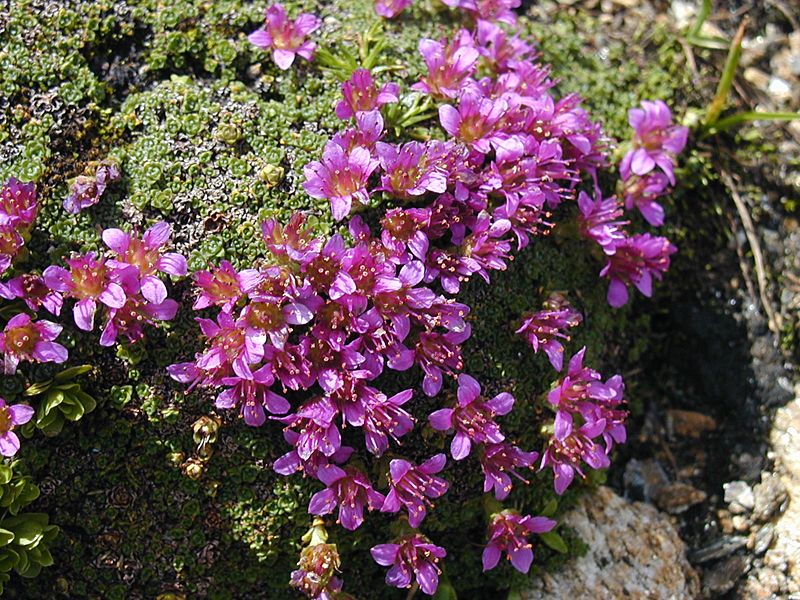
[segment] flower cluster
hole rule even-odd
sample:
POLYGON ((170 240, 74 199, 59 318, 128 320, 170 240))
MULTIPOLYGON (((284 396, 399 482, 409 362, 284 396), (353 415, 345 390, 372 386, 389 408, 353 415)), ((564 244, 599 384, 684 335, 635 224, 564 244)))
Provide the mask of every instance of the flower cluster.
POLYGON ((177 301, 167 298, 167 290, 159 274, 182 276, 187 274, 186 260, 182 255, 163 251, 171 235, 171 227, 162 221, 148 229, 141 239, 115 228, 103 231, 103 242, 112 250, 109 257, 92 252, 65 260, 68 269, 58 266, 50 266, 43 272, 43 281, 48 289, 62 297, 74 299, 73 316, 76 326, 85 331, 93 331, 98 308, 103 307, 103 328, 100 340, 102 346, 112 346, 120 334, 132 343, 143 338, 143 326, 173 319, 178 309, 177 301))
POLYGON ((101 199, 109 184, 120 180, 121 174, 119 168, 114 162, 104 161, 99 164, 93 176, 80 175, 76 179, 71 186, 69 196, 64 200, 63 207, 68 213, 76 214, 89 207, 97 204, 101 199))
POLYGON ((603 382, 600 373, 583 365, 585 347, 571 358, 566 374, 548 394, 548 401, 556 412, 553 434, 542 457, 541 468, 550 467, 554 474, 554 486, 557 493, 562 494, 572 482, 576 472, 583 477, 582 462, 597 470, 611 465, 609 455, 615 443, 624 443, 626 439, 625 423, 627 412, 620 409, 623 399, 624 384, 621 375, 616 375, 603 382))
POLYGON ((290 68, 297 55, 309 61, 314 57, 316 46, 315 41, 307 40, 307 36, 317 30, 321 26, 321 21, 317 16, 307 13, 300 14, 295 20, 289 19, 285 8, 282 4, 277 3, 267 7, 264 26, 248 35, 248 39, 252 44, 260 48, 272 50, 272 58, 279 69, 286 70, 290 68))
POLYGON ((29 237, 29 233, 38 212, 38 201, 36 189, 34 183, 23 183, 12 176, 2 187, 0 191, 0 275, 6 272, 20 253, 29 237))

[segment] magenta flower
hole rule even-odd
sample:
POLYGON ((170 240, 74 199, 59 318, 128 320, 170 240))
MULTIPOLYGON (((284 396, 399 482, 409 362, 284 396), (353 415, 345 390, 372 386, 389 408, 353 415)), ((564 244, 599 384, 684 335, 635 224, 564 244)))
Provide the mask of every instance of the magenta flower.
POLYGON ((435 411, 429 415, 429 422, 434 429, 441 431, 456 430, 451 445, 451 454, 454 460, 462 460, 468 456, 473 442, 483 444, 498 444, 506 438, 493 418, 508 414, 513 407, 514 399, 509 393, 501 393, 490 400, 484 400, 481 396, 481 385, 471 376, 462 373, 458 377, 458 404, 453 408, 446 408, 435 411))
POLYGON ((517 468, 531 468, 539 456, 537 452, 526 452, 506 442, 486 445, 483 452, 479 457, 480 462, 484 475, 484 492, 488 492, 493 489, 496 499, 501 501, 507 498, 512 488, 512 481, 509 474, 524 482, 529 482, 516 471, 517 468))
POLYGON ((0 397, 0 454, 5 457, 14 457, 20 448, 20 441, 13 429, 30 421, 34 414, 34 408, 24 404, 8 405, 4 399, 0 397))
POLYGON ((289 585, 299 591, 312 600, 334 600, 338 598, 343 584, 340 578, 335 576, 340 566, 340 558, 335 544, 322 543, 312 537, 312 543, 301 551, 300 560, 297 565, 299 568, 291 573, 289 585))
POLYGON ((265 49, 272 49, 272 58, 280 70, 288 70, 298 55, 309 61, 313 59, 316 46, 315 42, 307 40, 307 36, 318 29, 322 21, 314 15, 306 13, 300 15, 293 21, 288 18, 285 7, 280 4, 274 4, 267 8, 264 27, 255 31, 248 36, 248 40, 256 46, 265 49))
POLYGON ((561 340, 570 341, 568 331, 581 323, 582 317, 560 294, 553 294, 545 304, 545 309, 525 316, 523 323, 515 332, 525 338, 537 354, 541 348, 545 353, 556 372, 562 370, 564 349, 561 340))
POLYGON ((188 269, 186 259, 180 253, 162 253, 162 247, 168 243, 171 235, 171 226, 165 222, 159 222, 148 229, 140 239, 117 229, 106 229, 102 235, 103 242, 117 254, 116 260, 109 263, 113 266, 128 265, 138 269, 140 290, 145 299, 156 304, 163 303, 167 297, 167 290, 162 280, 157 277, 158 272, 175 276, 185 276, 188 269))
POLYGON ((458 108, 445 104, 439 107, 439 117, 442 126, 449 135, 463 142, 473 149, 487 155, 492 149, 492 145, 501 146, 510 143, 499 135, 498 124, 505 114, 508 108, 507 102, 503 98, 494 99, 483 97, 477 91, 466 89, 459 97, 458 108))
POLYGON ((662 274, 668 270, 670 263, 670 255, 676 252, 677 248, 664 237, 656 237, 649 234, 637 234, 616 244, 614 254, 607 257, 607 263, 599 275, 610 280, 607 297, 609 304, 616 308, 626 304, 629 296, 627 286, 633 284, 644 296, 651 297, 653 289, 653 278, 661 280, 662 274))
MULTIPOLYGON (((534 52, 534 48, 529 44, 517 36, 509 38, 505 31, 493 22, 486 20, 478 20, 477 24, 476 35, 479 51, 492 70, 496 73, 504 73, 528 59, 534 52)), ((532 82, 526 81, 527 86, 532 82)))
POLYGON ((332 213, 335 220, 341 220, 349 214, 354 200, 366 205, 370 199, 367 184, 370 176, 379 164, 378 160, 372 158, 369 151, 362 147, 356 147, 348 152, 335 142, 328 142, 325 147, 321 161, 314 161, 303 167, 306 180, 303 186, 307 193, 314 198, 322 198, 330 200, 332 213))
POLYGON ((412 89, 424 92, 438 99, 456 98, 474 73, 480 55, 468 31, 463 30, 448 45, 429 39, 422 39, 419 43, 419 49, 428 68, 428 74, 422 78, 420 82, 413 85, 412 89))
POLYGON ((395 17, 405 10, 409 6, 412 4, 412 0, 375 0, 374 3, 376 13, 380 16, 387 19, 391 19, 395 17))
POLYGON ((400 407, 411 399, 414 390, 406 390, 387 398, 383 393, 376 394, 365 401, 363 425, 367 450, 377 456, 382 455, 388 447, 388 436, 396 441, 413 429, 414 419, 410 414, 400 407))
POLYGON ((250 292, 260 283, 261 277, 257 270, 249 269, 238 272, 229 261, 221 260, 219 267, 211 266, 209 271, 197 271, 193 276, 194 281, 200 292, 192 308, 198 310, 212 306, 221 306, 224 310, 229 311, 243 295, 250 292))
MULTIPOLYGON (((337 116, 341 119, 348 119, 361 112, 366 112, 375 110, 386 104, 399 102, 399 86, 395 83, 387 83, 378 89, 369 70, 360 68, 354 71, 350 78, 342 84, 342 92, 344 99, 337 104, 335 111, 337 116)), ((400 0, 400 2, 409 2, 412 0, 400 0)), ((397 0, 391 0, 398 4, 397 0)))
MULTIPOLYGON (((273 470, 281 475, 288 476, 300 472, 312 477, 316 477, 319 471, 329 464, 341 464, 347 461, 353 453, 353 448, 341 445, 332 455, 326 456, 321 450, 317 449, 306 460, 300 457, 297 447, 293 447, 290 451, 277 459, 273 464, 273 470)), ((294 446, 299 439, 300 435, 291 429, 285 429, 283 435, 286 442, 294 446)))
POLYGON ((441 570, 438 564, 447 554, 444 548, 434 545, 424 536, 420 534, 414 534, 401 538, 398 543, 382 544, 373 547, 370 551, 374 559, 379 565, 391 567, 387 573, 385 580, 388 585, 402 589, 411 587, 413 577, 425 595, 432 595, 437 591, 441 570))
POLYGON ((197 368, 206 372, 228 374, 230 369, 239 377, 245 379, 253 379, 253 374, 250 367, 261 362, 265 354, 266 335, 261 332, 247 330, 239 325, 228 312, 222 311, 217 317, 217 321, 201 318, 196 318, 204 335, 207 339, 208 348, 196 361, 197 368))
POLYGON ((580 464, 585 463, 594 469, 600 469, 607 468, 610 464, 610 460, 604 449, 593 440, 605 430, 605 424, 602 420, 591 423, 585 423, 578 429, 574 429, 571 419, 562 421, 563 427, 557 428, 555 433, 549 441, 540 464, 540 470, 548 466, 552 468, 554 475, 554 488, 557 494, 562 495, 572 482, 576 472, 582 477, 586 477, 580 464))
POLYGON ((624 183, 624 197, 626 210, 630 210, 635 206, 649 224, 657 227, 664 224, 664 208, 654 200, 668 192, 669 178, 663 173, 654 171, 642 177, 631 175, 624 183))
POLYGON ((11 266, 14 260, 23 248, 25 241, 16 228, 10 225, 0 226, 0 275, 6 272, 11 266))
POLYGON ((521 0, 441 0, 448 6, 470 13, 474 18, 489 21, 499 21, 512 25, 516 25, 516 16, 512 9, 520 7, 521 0))
POLYGON ((513 567, 522 573, 527 574, 534 559, 532 545, 529 541, 530 535, 548 532, 552 530, 556 524, 554 520, 544 517, 523 516, 511 511, 504 511, 493 516, 489 529, 489 541, 483 552, 483 570, 487 571, 496 567, 503 552, 505 552, 513 567))
POLYGON ((384 246, 395 256, 403 256, 407 250, 415 259, 424 260, 429 246, 429 240, 423 230, 430 220, 430 210, 419 208, 403 209, 395 208, 387 211, 381 221, 381 240, 384 246))
POLYGON ((322 397, 313 399, 305 403, 296 413, 275 419, 300 432, 294 444, 299 458, 304 461, 308 461, 316 452, 331 458, 341 446, 341 435, 335 423, 339 413, 329 397, 322 397))
POLYGON ((63 207, 68 213, 75 214, 99 202, 109 184, 120 180, 121 172, 116 164, 105 161, 98 166, 94 176, 78 176, 70 189, 70 193, 63 203, 63 207))
POLYGON ((425 374, 422 387, 425 394, 432 397, 438 394, 442 386, 444 373, 452 375, 461 370, 463 366, 460 344, 467 340, 472 332, 468 325, 463 331, 451 331, 443 334, 436 332, 425 332, 420 334, 419 339, 414 349, 415 353, 415 360, 425 374))
POLYGON ((363 513, 365 505, 369 510, 380 509, 385 499, 384 496, 373 489, 366 475, 352 467, 348 467, 344 470, 334 465, 328 465, 318 471, 317 476, 327 487, 314 495, 311 499, 308 510, 310 514, 321 515, 333 512, 335 508, 339 506, 338 521, 346 529, 352 531, 358 528, 364 521, 363 513))
POLYGON ((394 195, 401 198, 421 195, 428 191, 436 193, 444 193, 447 188, 447 175, 440 165, 440 160, 447 151, 446 144, 439 142, 422 143, 418 142, 409 142, 400 146, 378 142, 375 147, 384 173, 381 179, 381 187, 376 189, 389 192, 394 195))
POLYGON ((4 363, 4 374, 9 375, 15 374, 19 362, 23 361, 43 363, 47 362, 62 363, 68 359, 68 349, 54 341, 59 335, 63 328, 55 323, 45 320, 34 322, 28 314, 20 313, 11 318, 7 323, 4 330, 0 334, 0 351, 3 355, 4 363))
POLYGON ((83 256, 66 260, 69 270, 56 266, 49 266, 42 275, 47 285, 52 289, 77 300, 73 310, 74 323, 83 331, 91 331, 94 326, 94 318, 99 302, 112 309, 118 309, 124 306, 129 294, 138 293, 138 281, 136 269, 130 266, 114 267, 102 257, 98 258, 92 251, 83 256))
POLYGON ((338 133, 331 139, 331 143, 335 144, 339 146, 348 153, 359 147, 368 149, 373 155, 376 144, 384 135, 384 120, 379 110, 373 110, 366 112, 357 112, 355 116, 356 127, 348 129, 338 133))
POLYGON ((4 283, 0 283, 0 297, 9 300, 22 299, 32 311, 38 311, 42 306, 52 314, 59 316, 63 303, 63 299, 60 293, 49 288, 42 277, 34 274, 23 274, 4 283))
POLYGON ((673 124, 671 111, 662 100, 656 101, 642 101, 641 108, 629 109, 629 122, 634 131, 633 148, 625 156, 620 164, 620 173, 624 181, 632 175, 645 176, 658 166, 669 179, 671 184, 676 185, 673 168, 677 156, 686 145, 689 129, 686 127, 673 124))
POLYGON ((445 454, 438 454, 417 466, 403 459, 395 459, 390 462, 389 473, 389 482, 390 490, 382 506, 380 511, 393 513, 398 512, 404 505, 408 514, 409 524, 416 529, 426 516, 426 507, 434 507, 429 498, 440 498, 447 490, 450 484, 445 480, 434 475, 443 469, 446 462, 445 454))
POLYGON ((0 227, 10 226, 21 232, 28 230, 32 225, 38 213, 38 202, 37 191, 34 183, 24 183, 11 176, 0 191, 0 227))
POLYGON ((100 340, 100 346, 112 346, 116 341, 118 336, 122 335, 132 344, 144 338, 143 325, 154 325, 159 321, 168 321, 174 318, 180 305, 174 300, 168 299, 158 303, 147 301, 138 296, 129 296, 123 306, 119 308, 108 308, 105 323, 100 340))
POLYGON ((628 224, 628 221, 620 220, 624 213, 620 202, 614 197, 594 200, 584 192, 579 192, 578 203, 580 214, 578 218, 581 232, 583 236, 594 241, 600 245, 606 254, 614 254, 617 245, 627 237, 625 233, 621 228, 628 224))
POLYGON ((269 364, 253 372, 253 379, 245 379, 238 377, 223 378, 221 382, 227 386, 232 386, 218 395, 214 406, 223 409, 232 409, 238 406, 246 424, 255 427, 263 425, 266 420, 265 410, 274 415, 280 415, 288 412, 290 405, 287 400, 270 389, 275 379, 272 373, 272 368, 269 364))

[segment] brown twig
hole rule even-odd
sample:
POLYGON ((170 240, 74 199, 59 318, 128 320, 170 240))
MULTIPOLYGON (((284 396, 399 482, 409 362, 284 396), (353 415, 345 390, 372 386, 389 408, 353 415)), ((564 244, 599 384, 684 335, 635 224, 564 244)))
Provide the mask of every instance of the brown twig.
POLYGON ((746 205, 740 195, 733 179, 727 171, 720 169, 720 175, 724 183, 730 192, 745 231, 754 260, 759 291, 759 297, 764 310, 767 316, 769 328, 775 333, 779 333, 782 326, 780 315, 775 312, 767 294, 767 282, 765 262, 764 257, 753 222, 746 205))
POLYGON ((412 600, 416 594, 416 593, 419 589, 419 585, 416 581, 410 588, 407 594, 406 599, 407 600, 412 600))

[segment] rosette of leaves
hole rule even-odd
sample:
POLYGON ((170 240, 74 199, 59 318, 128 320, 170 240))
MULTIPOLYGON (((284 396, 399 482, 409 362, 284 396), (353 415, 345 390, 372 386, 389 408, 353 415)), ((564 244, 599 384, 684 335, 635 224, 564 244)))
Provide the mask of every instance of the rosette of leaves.
POLYGON ((39 397, 35 418, 30 423, 47 436, 56 436, 62 429, 65 421, 79 421, 85 414, 94 410, 96 406, 96 400, 82 389, 80 383, 72 381, 77 377, 90 371, 92 367, 88 365, 82 365, 64 370, 47 381, 34 383, 25 390, 24 395, 28 397, 39 397))
POLYGON ((28 476, 24 476, 14 470, 19 461, 0 464, 0 509, 2 513, 0 520, 0 595, 3 591, 3 586, 10 578, 11 571, 17 572, 20 576, 30 578, 37 576, 42 568, 54 564, 48 546, 58 534, 58 527, 49 523, 49 517, 46 513, 24 512, 19 511, 39 497, 39 489, 28 476))

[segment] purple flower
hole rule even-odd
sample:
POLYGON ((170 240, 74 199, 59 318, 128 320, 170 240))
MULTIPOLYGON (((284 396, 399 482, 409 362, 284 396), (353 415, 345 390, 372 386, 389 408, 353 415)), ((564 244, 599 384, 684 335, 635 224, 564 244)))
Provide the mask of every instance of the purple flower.
POLYGON ((484 400, 481 396, 481 385, 471 376, 462 373, 458 377, 458 404, 453 408, 446 408, 435 411, 429 415, 429 422, 434 429, 441 431, 456 430, 451 445, 451 454, 454 460, 462 460, 468 456, 473 442, 483 444, 496 444, 502 442, 505 438, 495 420, 495 416, 508 414, 513 407, 514 399, 509 393, 501 393, 490 400, 484 400))
POLYGON ((489 541, 483 552, 483 570, 487 571, 496 567, 503 552, 505 552, 513 567, 522 573, 527 574, 534 559, 532 544, 528 541, 532 534, 544 533, 552 530, 556 524, 554 520, 544 517, 523 516, 511 511, 504 511, 493 516, 489 529, 489 541))
POLYGON ((0 191, 0 227, 10 226, 21 232, 28 230, 32 225, 38 213, 38 202, 37 191, 34 183, 24 183, 11 176, 0 191))
POLYGON ((299 431, 299 435, 294 443, 300 460, 307 461, 317 452, 327 457, 332 457, 341 446, 341 435, 335 423, 338 412, 329 397, 322 397, 313 399, 305 403, 296 413, 275 419, 287 424, 295 430, 299 431))
POLYGON ((12 263, 24 246, 25 241, 15 227, 8 225, 4 226, 0 225, 0 276, 4 273, 11 267, 12 263))
POLYGON ((447 175, 438 163, 446 151, 446 144, 439 142, 409 142, 400 146, 378 142, 375 147, 384 173, 381 179, 381 187, 376 189, 389 192, 397 197, 404 198, 421 195, 428 191, 436 193, 443 193, 447 187, 447 175))
POLYGON ((353 199, 362 204, 367 204, 369 200, 367 185, 370 176, 379 164, 377 160, 372 158, 369 151, 362 147, 356 147, 348 152, 335 142, 328 142, 325 147, 321 161, 314 161, 303 167, 306 180, 303 186, 307 193, 314 198, 322 198, 330 200, 332 213, 335 220, 341 220, 350 213, 353 199))
POLYGON ((248 36, 248 40, 256 46, 265 49, 272 49, 272 58, 279 69, 286 70, 293 64, 296 54, 307 60, 312 60, 316 46, 315 42, 306 40, 307 36, 318 29, 322 21, 314 15, 307 13, 300 14, 294 21, 290 20, 283 5, 279 4, 274 4, 267 8, 264 27, 255 31, 248 36))
POLYGON ((89 207, 99 202, 109 184, 120 180, 121 172, 116 164, 105 161, 98 166, 93 176, 78 176, 70 189, 70 193, 63 203, 63 209, 72 214, 76 214, 89 207))
POLYGON ((268 364, 253 372, 252 380, 238 377, 231 377, 223 378, 221 384, 228 386, 232 386, 218 395, 214 406, 223 409, 232 409, 238 406, 246 424, 255 427, 263 425, 266 420, 265 410, 274 415, 286 414, 290 408, 288 401, 270 389, 275 380, 272 370, 272 366, 268 364))
POLYGON ((334 600, 342 587, 342 581, 334 575, 338 572, 340 565, 340 558, 335 544, 319 543, 314 543, 312 538, 312 543, 301 551, 300 559, 298 563, 298 569, 292 572, 289 584, 311 599, 316 600, 334 600))
POLYGON ((506 113, 508 106, 507 102, 502 98, 494 99, 484 97, 476 91, 467 89, 459 97, 458 109, 448 104, 440 106, 439 111, 440 122, 445 131, 454 138, 464 142, 467 146, 484 154, 488 154, 492 150, 492 145, 501 146, 509 141, 504 141, 497 130, 500 121, 506 113))
POLYGON ((8 405, 4 399, 0 397, 0 454, 5 457, 14 457, 20 448, 20 441, 13 429, 30 421, 34 414, 34 408, 24 404, 8 405))
POLYGON ((198 310, 214 305, 220 306, 225 310, 229 311, 243 295, 254 289, 260 281, 261 277, 258 271, 251 269, 238 272, 229 261, 221 260, 219 267, 211 266, 209 271, 198 271, 193 274, 194 281, 200 292, 192 308, 198 310))
POLYGON ((375 0, 374 7, 375 5, 375 11, 378 15, 387 19, 393 18, 405 10, 409 6, 412 4, 412 0, 375 0))
POLYGON ((432 397, 438 394, 441 389, 443 381, 443 373, 452 374, 461 370, 463 366, 460 344, 470 337, 471 331, 468 325, 463 331, 451 331, 443 334, 438 332, 424 332, 419 335, 419 339, 414 349, 415 353, 415 361, 422 369, 425 375, 422 388, 425 394, 432 397))
POLYGON ((385 499, 383 495, 375 491, 367 478, 363 473, 352 467, 348 467, 344 470, 334 465, 328 465, 318 471, 317 476, 327 487, 312 497, 308 509, 310 514, 321 515, 331 513, 339 505, 338 521, 344 528, 352 531, 358 528, 364 521, 363 513, 365 505, 371 510, 381 508, 385 499))
POLYGON ((423 592, 428 595, 432 595, 437 591, 441 570, 437 563, 447 555, 444 548, 434 545, 424 536, 420 534, 413 534, 402 538, 396 543, 376 545, 370 551, 374 559, 379 565, 391 567, 387 573, 386 580, 387 585, 399 588, 410 588, 414 578, 423 592))
POLYGON ((364 148, 370 151, 371 155, 374 154, 376 143, 384 136, 384 120, 379 110, 374 110, 366 112, 358 112, 355 117, 356 127, 348 129, 338 133, 332 138, 330 143, 336 144, 348 153, 352 151, 356 148, 364 148))
POLYGON ((363 427, 366 445, 369 452, 378 456, 382 455, 388 447, 388 437, 390 436, 396 441, 413 429, 414 421, 410 414, 400 407, 411 399, 414 390, 406 390, 387 398, 384 394, 379 393, 367 399, 365 403, 363 427))
POLYGON ((430 218, 430 210, 417 208, 405 209, 395 208, 387 211, 381 221, 381 240, 384 246, 395 256, 402 256, 407 250, 414 257, 421 260, 425 258, 429 245, 428 237, 423 231, 430 218))
POLYGON ((554 488, 557 494, 562 495, 572 482, 576 471, 581 477, 585 477, 581 465, 582 461, 594 469, 607 468, 611 463, 604 449, 593 440, 605 430, 605 423, 601 421, 590 423, 585 423, 578 429, 574 429, 571 419, 562 421, 563 427, 556 427, 556 431, 549 441, 540 465, 540 470, 548 466, 552 468, 554 475, 554 488))
POLYGON ((66 260, 69 270, 56 266, 50 266, 43 273, 44 280, 51 289, 77 300, 73 308, 73 315, 76 326, 85 331, 91 331, 94 326, 94 318, 99 302, 111 309, 118 309, 124 306, 129 295, 138 292, 138 281, 136 269, 129 266, 114 269, 103 257, 97 258, 92 251, 83 256, 66 260))
POLYGON ((0 297, 9 300, 22 299, 32 311, 38 311, 41 306, 54 315, 59 316, 63 303, 63 299, 60 293, 49 288, 42 277, 34 274, 24 274, 9 280, 6 284, 0 283, 0 297))
POLYGON ((463 30, 448 44, 429 39, 422 39, 419 43, 419 48, 428 69, 428 74, 418 83, 413 85, 412 89, 424 92, 436 98, 443 99, 457 97, 474 72, 480 55, 469 32, 463 30))
POLYGON ((217 317, 217 321, 203 318, 195 318, 207 340, 208 347, 204 353, 197 358, 196 363, 197 368, 208 373, 222 374, 226 377, 231 370, 239 377, 245 379, 253 379, 253 373, 250 367, 261 362, 265 354, 266 335, 261 332, 249 331, 239 325, 228 312, 222 311, 217 317))
POLYGON ((37 362, 43 363, 47 362, 62 363, 66 361, 68 357, 67 348, 53 341, 59 336, 63 328, 59 325, 45 320, 34 322, 28 314, 20 313, 11 318, 0 335, 0 351, 3 355, 4 361, 4 374, 13 376, 20 361, 37 362))
POLYGON ((609 304, 617 309, 627 303, 629 296, 627 286, 631 284, 647 297, 652 297, 653 278, 661 280, 662 274, 668 270, 670 263, 670 255, 676 252, 677 248, 664 237, 656 237, 649 234, 638 234, 616 243, 613 255, 607 257, 607 262, 599 275, 610 280, 607 297, 609 304))
POLYGON ((447 490, 450 484, 445 480, 434 475, 444 468, 446 461, 445 454, 438 454, 417 466, 403 459, 395 459, 390 462, 389 473, 389 482, 390 490, 382 506, 380 511, 393 513, 398 512, 404 505, 408 514, 409 524, 416 529, 426 516, 426 506, 433 507, 430 498, 440 498, 447 490))
POLYGON ((676 185, 673 168, 676 157, 686 145, 689 128, 673 124, 671 111, 663 101, 641 101, 642 108, 629 109, 629 124, 634 130, 633 148, 625 156, 620 165, 620 173, 624 181, 632 175, 645 176, 658 166, 669 179, 671 184, 676 185))
POLYGON ((512 488, 512 481, 508 474, 512 475, 523 482, 528 483, 515 469, 523 467, 528 468, 532 467, 539 455, 535 452, 526 452, 508 443, 487 444, 479 458, 484 475, 484 492, 488 492, 493 489, 496 499, 501 501, 507 498, 512 488))
POLYGON ((124 305, 119 308, 111 308, 107 309, 106 322, 100 340, 100 346, 112 346, 119 335, 125 336, 129 342, 134 343, 144 338, 143 325, 155 325, 157 321, 168 321, 173 319, 178 311, 179 305, 175 300, 167 299, 157 303, 146 300, 138 296, 128 296, 124 305))
POLYGON ((669 178, 663 173, 654 171, 642 177, 631 175, 624 183, 624 196, 626 209, 630 210, 635 206, 650 225, 658 227, 664 224, 664 208, 654 200, 666 193, 669 185, 669 178))
POLYGON ((171 226, 165 222, 159 222, 148 229, 140 239, 117 229, 106 229, 102 235, 103 242, 118 255, 116 260, 111 262, 112 266, 129 265, 138 269, 140 290, 145 299, 155 304, 162 304, 167 299, 167 290, 162 280, 157 277, 158 272, 175 276, 185 276, 187 272, 187 263, 185 257, 177 253, 164 253, 161 248, 168 243, 171 236, 171 226))
POLYGON ((479 51, 492 70, 496 73, 505 73, 522 61, 526 61, 534 52, 533 47, 517 36, 511 38, 496 24, 487 20, 478 20, 476 34, 479 51))
POLYGON ((545 304, 545 309, 525 316, 523 323, 516 333, 524 337, 537 354, 541 348, 546 354, 551 364, 556 371, 562 371, 564 349, 560 340, 569 341, 570 337, 567 332, 581 323, 583 317, 559 294, 552 294, 545 304))
POLYGON ((606 254, 614 254, 617 244, 626 238, 626 233, 620 228, 630 223, 619 219, 624 213, 620 202, 614 196, 605 200, 600 199, 594 200, 584 192, 580 192, 578 198, 578 205, 580 210, 579 221, 582 234, 586 237, 593 240, 601 246, 606 254))
POLYGON ((355 70, 349 79, 342 84, 342 92, 344 99, 337 104, 335 111, 337 116, 341 119, 348 119, 360 112, 366 112, 375 110, 386 104, 398 102, 399 86, 395 83, 386 83, 379 90, 374 82, 370 70, 360 68, 355 70))
POLYGON ((516 16, 512 9, 520 7, 521 0, 442 0, 446 5, 470 13, 474 18, 489 21, 497 21, 504 22, 510 25, 516 25, 516 16))

